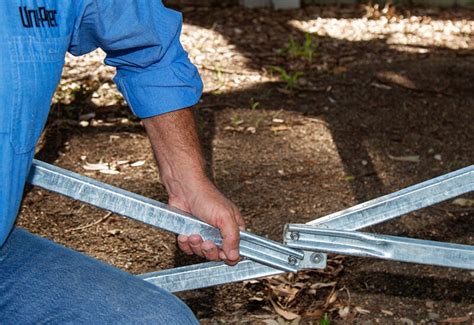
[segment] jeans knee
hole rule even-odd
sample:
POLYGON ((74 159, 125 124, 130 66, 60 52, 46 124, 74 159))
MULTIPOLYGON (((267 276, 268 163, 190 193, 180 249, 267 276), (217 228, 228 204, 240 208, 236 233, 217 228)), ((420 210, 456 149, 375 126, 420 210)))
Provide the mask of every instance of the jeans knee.
POLYGON ((151 324, 168 324, 191 325, 199 324, 199 322, 189 307, 185 303, 175 296, 165 290, 155 287, 155 293, 151 295, 146 299, 142 299, 140 306, 136 306, 136 311, 130 323, 151 324))

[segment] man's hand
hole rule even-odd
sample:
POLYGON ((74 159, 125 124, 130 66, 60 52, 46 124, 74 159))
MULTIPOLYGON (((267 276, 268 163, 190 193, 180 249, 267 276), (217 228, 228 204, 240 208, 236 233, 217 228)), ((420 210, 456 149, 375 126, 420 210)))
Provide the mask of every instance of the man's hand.
POLYGON ((225 260, 228 264, 233 265, 239 261, 239 229, 244 229, 244 222, 236 206, 221 194, 209 180, 202 184, 195 186, 195 191, 189 195, 183 198, 175 197, 170 197, 169 203, 174 206, 195 216, 209 224, 219 228, 223 239, 223 246, 221 251, 212 241, 203 241, 200 235, 195 235, 187 236, 183 235, 178 236, 178 244, 181 250, 190 255, 194 254, 205 257, 211 261, 225 260))
POLYGON ((212 241, 203 241, 200 235, 183 236, 178 236, 178 245, 186 254, 195 254, 206 257, 210 260, 224 260, 228 264, 233 265, 239 261, 239 229, 244 229, 244 222, 236 206, 222 195, 205 174, 205 166, 196 132, 195 124, 191 109, 185 109, 149 118, 143 120, 144 125, 151 142, 158 165, 161 178, 169 194, 169 204, 194 215, 203 221, 220 229, 223 240, 223 246, 221 251, 212 241))

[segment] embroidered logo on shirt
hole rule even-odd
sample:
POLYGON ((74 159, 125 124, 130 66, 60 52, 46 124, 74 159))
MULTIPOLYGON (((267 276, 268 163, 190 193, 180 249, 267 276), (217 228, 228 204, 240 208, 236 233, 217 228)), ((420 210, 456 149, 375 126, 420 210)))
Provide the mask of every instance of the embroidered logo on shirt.
POLYGON ((49 28, 58 26, 56 19, 56 15, 57 11, 55 9, 51 10, 45 8, 47 7, 39 7, 35 9, 30 9, 25 6, 19 8, 19 12, 21 17, 22 23, 25 28, 31 28, 35 27, 40 28, 49 27, 49 28))

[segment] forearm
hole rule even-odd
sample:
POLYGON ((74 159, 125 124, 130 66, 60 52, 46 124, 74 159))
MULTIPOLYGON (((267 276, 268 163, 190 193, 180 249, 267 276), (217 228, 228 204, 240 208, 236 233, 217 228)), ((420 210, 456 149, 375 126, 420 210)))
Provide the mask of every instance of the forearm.
POLYGON ((150 140, 160 173, 160 177, 166 188, 171 199, 174 197, 181 197, 186 195, 183 191, 192 183, 208 182, 205 172, 205 165, 197 133, 194 119, 192 109, 184 109, 180 110, 142 120, 150 140))
POLYGON ((169 204, 182 210, 190 213, 202 220, 220 229, 223 239, 222 250, 218 249, 214 243, 209 241, 203 242, 199 234, 188 236, 178 236, 178 245, 185 253, 204 256, 211 260, 225 260, 229 264, 236 264, 239 258, 239 228, 244 229, 245 225, 238 209, 232 202, 225 198, 206 176, 205 171, 205 164, 196 130, 195 123, 191 109, 185 109, 142 120, 151 142, 160 172, 160 175, 169 195, 169 204))

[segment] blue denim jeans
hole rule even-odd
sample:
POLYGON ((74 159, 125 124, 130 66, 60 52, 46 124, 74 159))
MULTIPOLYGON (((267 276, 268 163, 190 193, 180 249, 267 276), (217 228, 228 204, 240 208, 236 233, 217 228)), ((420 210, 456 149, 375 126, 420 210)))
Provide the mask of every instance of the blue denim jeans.
POLYGON ((34 235, 16 227, 0 250, 0 324, 106 324, 199 324, 188 307, 172 294, 109 265, 54 243, 46 239, 34 235))

